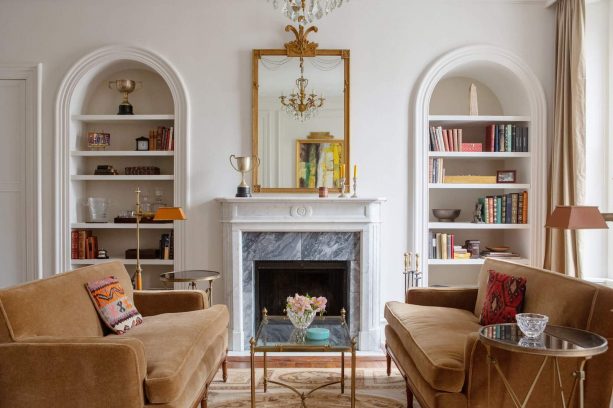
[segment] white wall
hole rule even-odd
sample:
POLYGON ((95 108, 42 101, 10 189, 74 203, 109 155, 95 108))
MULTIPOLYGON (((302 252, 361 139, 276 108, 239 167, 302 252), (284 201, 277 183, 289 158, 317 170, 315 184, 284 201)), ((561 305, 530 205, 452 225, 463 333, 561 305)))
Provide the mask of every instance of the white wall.
MULTIPOLYGON (((187 267, 221 268, 221 233, 218 205, 213 198, 233 195, 239 179, 226 160, 230 154, 251 154, 251 48, 281 48, 290 37, 283 30, 288 21, 265 0, 104 0, 1 0, 0 5, 0 63, 31 61, 44 63, 43 122, 44 265, 46 274, 53 273, 54 104, 60 81, 71 65, 83 55, 108 44, 127 43, 148 48, 170 60, 182 76, 188 88, 191 105, 190 177, 189 188, 187 267)), ((405 250, 409 228, 407 224, 408 204, 410 123, 409 114, 412 91, 421 73, 437 57, 457 47, 478 43, 488 43, 509 49, 527 61, 543 84, 550 100, 553 92, 554 11, 536 2, 449 0, 353 0, 320 21, 318 33, 310 36, 324 48, 347 48, 351 50, 351 160, 360 166, 360 194, 388 197, 384 212, 382 263, 382 300, 402 299, 402 254, 405 250)))
MULTIPOLYGON (((607 212, 611 209, 608 204, 608 191, 611 184, 611 178, 607 176, 610 170, 608 157, 609 141, 609 92, 610 50, 609 29, 610 7, 608 0, 602 0, 586 4, 586 29, 585 48, 586 72, 586 178, 589 182, 586 185, 585 205, 597 205, 602 212, 607 212)), ((581 231, 581 264, 584 277, 606 278, 608 269, 608 242, 611 238, 611 232, 606 230, 581 231)))

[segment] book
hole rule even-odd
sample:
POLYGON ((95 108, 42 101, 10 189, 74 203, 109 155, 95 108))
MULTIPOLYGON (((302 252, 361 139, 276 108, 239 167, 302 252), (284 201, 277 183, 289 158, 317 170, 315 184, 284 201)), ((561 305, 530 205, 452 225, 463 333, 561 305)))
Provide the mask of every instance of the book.
POLYGON ((522 220, 524 224, 527 224, 528 222, 528 193, 529 192, 526 191, 522 192, 523 202, 523 216, 522 220))
POLYGON ((77 230, 72 230, 71 233, 71 259, 79 259, 79 231, 77 230))

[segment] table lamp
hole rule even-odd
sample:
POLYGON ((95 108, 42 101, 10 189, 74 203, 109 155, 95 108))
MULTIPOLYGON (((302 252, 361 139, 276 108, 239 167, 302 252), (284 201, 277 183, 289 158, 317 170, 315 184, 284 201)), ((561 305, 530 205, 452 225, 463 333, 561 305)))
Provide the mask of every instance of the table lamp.
MULTIPOLYGON (((142 290, 143 287, 142 282, 142 270, 140 262, 140 223, 141 219, 144 214, 141 209, 140 196, 141 190, 137 188, 136 193, 137 197, 136 202, 136 211, 135 215, 136 221, 137 246, 136 251, 136 262, 134 284, 136 290, 142 290)), ((166 221, 185 220, 187 219, 181 207, 160 207, 156 212, 153 219, 155 221, 166 221)))
POLYGON ((613 221, 613 214, 606 213, 602 215, 596 206, 556 206, 555 210, 551 213, 547 219, 545 227, 550 228, 571 230, 586 229, 609 229, 605 221, 613 221))

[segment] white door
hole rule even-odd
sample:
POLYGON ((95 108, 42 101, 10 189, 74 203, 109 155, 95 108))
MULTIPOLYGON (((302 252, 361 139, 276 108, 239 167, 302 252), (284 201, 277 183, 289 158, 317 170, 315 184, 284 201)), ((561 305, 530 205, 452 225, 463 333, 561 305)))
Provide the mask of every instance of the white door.
POLYGON ((27 253, 26 232, 26 206, 35 204, 26 202, 26 143, 27 139, 26 128, 26 80, 0 80, 0 288, 17 284, 26 281, 27 273, 26 257, 27 253))

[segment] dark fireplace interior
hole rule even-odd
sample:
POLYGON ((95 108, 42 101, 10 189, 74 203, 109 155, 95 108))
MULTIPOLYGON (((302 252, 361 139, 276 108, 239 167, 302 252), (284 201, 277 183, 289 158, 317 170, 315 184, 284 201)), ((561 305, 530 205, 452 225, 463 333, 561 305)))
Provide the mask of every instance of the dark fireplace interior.
POLYGON ((287 297, 296 294, 308 294, 312 296, 325 296, 328 301, 325 315, 339 316, 342 308, 346 310, 348 323, 351 317, 349 306, 349 276, 351 261, 255 261, 255 327, 258 327, 261 317, 261 310, 265 307, 270 315, 283 316, 287 297))

